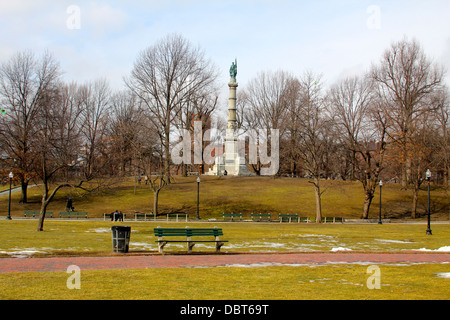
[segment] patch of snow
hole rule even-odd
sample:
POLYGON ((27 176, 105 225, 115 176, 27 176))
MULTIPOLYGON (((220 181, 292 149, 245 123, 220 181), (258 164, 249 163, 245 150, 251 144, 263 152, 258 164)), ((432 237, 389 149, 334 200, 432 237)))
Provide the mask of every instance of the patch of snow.
POLYGON ((439 248, 435 250, 423 248, 419 249, 416 249, 416 251, 420 251, 433 252, 450 252, 450 246, 445 246, 440 248, 439 248))
POLYGON ((326 235, 312 234, 305 234, 303 235, 298 235, 299 238, 322 238, 331 239, 336 237, 333 236, 326 235))
POLYGON ((111 229, 107 228, 94 228, 96 229, 92 229, 85 231, 88 232, 102 233, 106 233, 111 231, 111 229))
POLYGON ((26 258, 34 254, 39 253, 46 253, 48 252, 32 249, 34 248, 30 248, 30 249, 21 250, 11 251, 0 251, 0 253, 3 253, 15 258, 26 258))
POLYGON ((341 247, 335 247, 337 248, 332 248, 331 250, 332 252, 345 251, 352 251, 352 249, 341 247))
POLYGON ((311 266, 308 264, 296 264, 280 263, 262 262, 258 262, 260 263, 244 264, 229 264, 225 265, 225 267, 229 267, 248 268, 259 268, 264 267, 283 266, 296 267, 311 266))
POLYGON ((156 246, 156 243, 155 245, 143 242, 130 242, 129 245, 132 246, 136 246, 141 247, 139 246, 145 247, 149 247, 156 246))
POLYGON ((450 272, 446 272, 448 273, 439 273, 435 274, 438 276, 436 277, 446 278, 450 279, 450 272))
POLYGON ((383 242, 388 243, 396 243, 403 244, 414 243, 410 241, 393 240, 379 239, 375 239, 375 241, 383 242))

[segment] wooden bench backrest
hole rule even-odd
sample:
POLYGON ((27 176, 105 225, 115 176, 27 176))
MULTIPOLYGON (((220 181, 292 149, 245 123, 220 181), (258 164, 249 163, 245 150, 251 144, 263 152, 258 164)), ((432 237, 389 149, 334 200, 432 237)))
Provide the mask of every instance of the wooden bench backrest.
POLYGON ((168 229, 162 228, 155 228, 154 231, 155 236, 159 237, 170 236, 183 236, 187 237, 196 236, 223 236, 223 232, 222 229, 206 229, 174 228, 168 229))

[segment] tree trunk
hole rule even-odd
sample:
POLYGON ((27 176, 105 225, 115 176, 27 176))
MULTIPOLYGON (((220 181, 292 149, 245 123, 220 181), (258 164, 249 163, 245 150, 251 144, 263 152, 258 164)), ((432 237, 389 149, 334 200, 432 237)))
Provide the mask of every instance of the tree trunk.
POLYGON ((45 196, 46 197, 44 194, 42 201, 39 218, 37 231, 39 232, 43 231, 43 227, 45 218, 45 214, 47 209, 48 204, 49 204, 48 200, 45 200, 45 196))
POLYGON ((319 178, 314 178, 315 197, 316 201, 316 223, 322 223, 321 201, 320 183, 319 178))
POLYGON ((415 183, 413 190, 413 197, 412 212, 411 217, 412 219, 416 219, 417 215, 417 208, 418 198, 419 190, 415 183))
POLYGON ((450 170, 450 166, 446 166, 444 170, 444 186, 446 187, 450 186, 450 173, 449 175, 450 170))
POLYGON ((169 130, 166 130, 164 140, 165 138, 164 149, 164 153, 165 157, 164 160, 164 171, 165 169, 164 175, 167 182, 168 183, 170 183, 170 141, 169 134, 170 134, 169 130))
POLYGON ((158 189, 154 191, 154 196, 153 213, 155 217, 156 217, 158 213, 158 200, 159 192, 160 190, 158 189))
POLYGON ((27 203, 27 193, 28 185, 28 181, 22 181, 21 184, 21 196, 20 203, 27 203))
POLYGON ((402 165, 401 179, 400 183, 401 181, 401 187, 402 189, 406 189, 407 187, 407 180, 406 165, 404 162, 402 165))
POLYGON ((294 159, 291 159, 290 161, 290 165, 291 177, 294 178, 295 176, 296 168, 296 164, 294 159))
POLYGON ((369 212, 372 201, 374 196, 372 192, 369 190, 365 190, 365 194, 363 208, 363 212, 361 218, 362 219, 368 219, 369 217, 369 212))

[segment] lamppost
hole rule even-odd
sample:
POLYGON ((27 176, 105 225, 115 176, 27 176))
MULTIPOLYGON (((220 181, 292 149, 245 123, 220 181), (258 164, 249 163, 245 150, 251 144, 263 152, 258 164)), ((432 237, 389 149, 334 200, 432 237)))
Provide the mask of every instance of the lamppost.
POLYGON ((432 233, 430 219, 431 212, 430 207, 430 182, 432 174, 431 173, 430 169, 429 168, 426 172, 426 178, 428 186, 428 223, 426 233, 428 235, 432 235, 432 233))
POLYGON ((10 215, 11 209, 11 190, 12 180, 14 176, 12 172, 10 172, 9 177, 10 182, 9 191, 9 199, 8 214, 6 219, 9 220, 11 220, 11 213, 10 215))
POLYGON ((199 212, 199 195, 200 181, 200 177, 198 177, 197 180, 197 219, 200 219, 199 212))
POLYGON ((381 215, 382 211, 382 189, 383 183, 381 179, 379 183, 380 189, 380 194, 379 211, 379 220, 378 224, 382 225, 382 219, 381 215))

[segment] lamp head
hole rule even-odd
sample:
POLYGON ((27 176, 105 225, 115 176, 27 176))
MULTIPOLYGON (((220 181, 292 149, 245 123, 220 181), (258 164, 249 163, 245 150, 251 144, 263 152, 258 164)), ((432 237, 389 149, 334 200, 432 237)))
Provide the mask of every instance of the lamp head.
POLYGON ((429 181, 431 178, 432 174, 429 168, 426 172, 426 179, 429 181))
POLYGON ((9 174, 9 178, 12 179, 14 177, 13 172, 10 172, 9 174))

